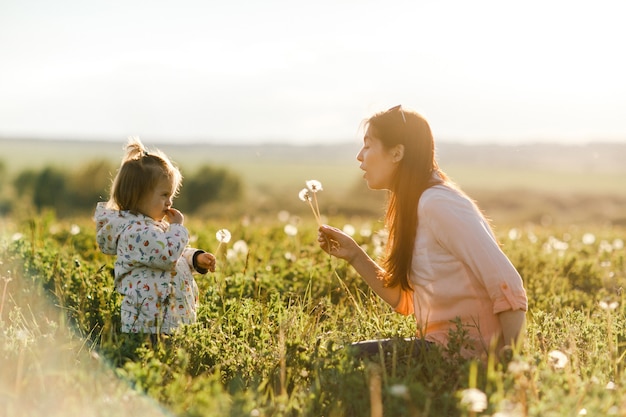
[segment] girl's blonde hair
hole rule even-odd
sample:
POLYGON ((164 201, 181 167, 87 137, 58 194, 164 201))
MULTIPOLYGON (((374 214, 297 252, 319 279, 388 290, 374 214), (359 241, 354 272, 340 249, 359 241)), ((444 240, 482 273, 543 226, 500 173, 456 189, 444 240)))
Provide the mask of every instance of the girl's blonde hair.
POLYGON ((113 181, 110 198, 108 204, 112 208, 134 212, 138 212, 139 203, 146 193, 151 192, 163 178, 171 181, 173 192, 176 196, 182 184, 182 175, 178 168, 174 165, 164 153, 157 149, 148 151, 138 137, 130 137, 125 147, 126 152, 116 176, 113 181))

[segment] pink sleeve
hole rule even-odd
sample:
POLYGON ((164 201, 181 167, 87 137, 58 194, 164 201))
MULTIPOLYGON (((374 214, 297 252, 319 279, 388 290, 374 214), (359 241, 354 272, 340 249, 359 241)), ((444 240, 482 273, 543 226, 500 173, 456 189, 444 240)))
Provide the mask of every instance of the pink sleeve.
POLYGON ((520 275, 500 248, 487 222, 479 212, 477 207, 468 199, 456 193, 451 197, 441 194, 431 194, 423 208, 423 221, 427 221, 438 242, 468 267, 474 276, 484 285, 493 303, 493 310, 494 314, 510 310, 527 310, 527 298, 520 275))
POLYGON ((413 298, 413 292, 411 291, 402 290, 401 293, 400 299, 394 310, 399 313, 403 315, 409 315, 414 313, 413 298))

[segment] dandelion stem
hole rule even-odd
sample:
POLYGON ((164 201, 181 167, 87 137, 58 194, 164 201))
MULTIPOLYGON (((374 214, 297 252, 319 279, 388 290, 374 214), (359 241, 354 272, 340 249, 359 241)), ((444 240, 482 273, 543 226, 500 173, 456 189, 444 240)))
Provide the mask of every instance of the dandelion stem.
MULTIPOLYGON (((308 200, 307 200, 312 210, 314 216, 318 224, 318 226, 321 226, 322 224, 320 216, 313 205, 313 204, 310 199, 308 200)), ((315 194, 314 197, 315 199, 315 194)), ((317 200, 316 203, 317 205, 317 200)))
MULTIPOLYGON (((313 193, 313 197, 315 205, 315 207, 314 212, 318 221, 318 223, 321 227, 321 216, 317 199, 316 194, 318 193, 313 193)), ((313 206, 312 207, 313 209, 313 206)))

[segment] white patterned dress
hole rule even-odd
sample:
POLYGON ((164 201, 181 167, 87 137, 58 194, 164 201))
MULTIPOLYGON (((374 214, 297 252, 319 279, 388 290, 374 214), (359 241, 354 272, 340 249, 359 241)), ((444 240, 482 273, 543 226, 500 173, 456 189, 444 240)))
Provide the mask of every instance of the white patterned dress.
POLYGON ((198 288, 193 275, 193 256, 198 250, 187 246, 189 239, 188 231, 183 225, 157 221, 145 215, 106 208, 106 203, 98 203, 95 213, 97 243, 104 254, 117 255, 114 269, 115 273, 115 288, 123 297, 121 312, 121 331, 125 333, 172 333, 179 325, 195 323, 198 300, 198 288))

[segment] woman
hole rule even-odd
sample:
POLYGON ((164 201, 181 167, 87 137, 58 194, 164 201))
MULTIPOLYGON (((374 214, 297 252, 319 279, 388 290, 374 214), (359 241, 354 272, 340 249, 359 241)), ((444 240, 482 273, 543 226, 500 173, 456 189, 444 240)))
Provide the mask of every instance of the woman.
MULTIPOLYGON (((437 165, 432 134, 427 121, 419 114, 398 106, 376 114, 367 120, 363 146, 357 157, 369 189, 389 191, 385 223, 389 236, 385 254, 380 264, 376 263, 352 238, 338 229, 326 225, 320 226, 318 240, 322 249, 331 255, 348 261, 377 294, 401 314, 414 314, 417 322, 417 339, 446 346, 450 332, 456 330, 459 319, 467 333, 467 346, 461 351, 465 357, 482 356, 491 350, 517 344, 523 332, 527 299, 521 277, 500 248, 488 223, 475 204, 447 178, 437 165)), ((364 353, 378 351, 381 340, 353 344, 364 353)))

